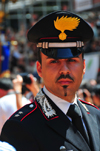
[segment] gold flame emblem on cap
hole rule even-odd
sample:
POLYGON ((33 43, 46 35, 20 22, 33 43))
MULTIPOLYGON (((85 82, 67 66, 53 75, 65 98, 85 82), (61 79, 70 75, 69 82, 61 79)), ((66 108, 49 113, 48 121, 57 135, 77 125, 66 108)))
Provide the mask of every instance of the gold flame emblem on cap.
POLYGON ((73 17, 69 17, 65 16, 66 17, 62 16, 61 18, 57 17, 56 22, 54 19, 54 25, 56 29, 61 31, 61 33, 59 35, 59 39, 63 41, 64 40, 68 37, 67 36, 64 32, 65 30, 69 30, 72 31, 77 28, 80 22, 80 19, 76 17, 77 18, 73 17))

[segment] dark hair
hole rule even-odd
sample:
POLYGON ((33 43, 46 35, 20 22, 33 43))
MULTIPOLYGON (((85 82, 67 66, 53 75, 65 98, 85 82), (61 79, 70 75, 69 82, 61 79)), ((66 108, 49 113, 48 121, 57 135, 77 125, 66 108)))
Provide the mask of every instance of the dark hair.
POLYGON ((38 48, 37 56, 37 60, 41 63, 41 48, 38 48))
POLYGON ((7 78, 3 77, 5 78, 0 78, 0 89, 6 90, 13 89, 13 84, 10 78, 7 78))

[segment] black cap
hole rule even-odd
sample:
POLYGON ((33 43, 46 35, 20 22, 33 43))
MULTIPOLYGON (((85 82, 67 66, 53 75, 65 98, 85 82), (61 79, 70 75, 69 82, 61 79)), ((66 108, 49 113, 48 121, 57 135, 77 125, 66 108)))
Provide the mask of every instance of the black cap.
POLYGON ((93 38, 93 31, 89 24, 85 21, 79 16, 71 12, 67 11, 57 11, 52 13, 51 13, 44 17, 40 20, 28 31, 28 35, 27 36, 29 41, 35 43, 37 43, 37 47, 39 47, 44 54, 52 58, 57 58, 61 59, 66 58, 72 58, 78 56, 83 50, 84 42, 86 42, 93 38))

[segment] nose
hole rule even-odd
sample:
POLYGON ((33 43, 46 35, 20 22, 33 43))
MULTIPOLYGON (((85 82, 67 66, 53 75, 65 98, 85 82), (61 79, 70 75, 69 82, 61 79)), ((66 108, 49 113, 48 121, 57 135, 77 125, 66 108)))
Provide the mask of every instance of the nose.
POLYGON ((70 72, 69 66, 68 65, 66 61, 62 61, 60 67, 60 69, 59 73, 62 74, 69 74, 70 72))

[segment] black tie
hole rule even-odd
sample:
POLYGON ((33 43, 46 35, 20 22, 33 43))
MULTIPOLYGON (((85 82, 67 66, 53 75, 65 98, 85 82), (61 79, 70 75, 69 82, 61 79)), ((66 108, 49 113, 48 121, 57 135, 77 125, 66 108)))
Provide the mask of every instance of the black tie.
POLYGON ((75 104, 72 105, 71 104, 67 113, 68 116, 71 117, 72 121, 73 124, 82 135, 88 143, 88 137, 84 128, 81 117, 81 113, 79 107, 75 104))

